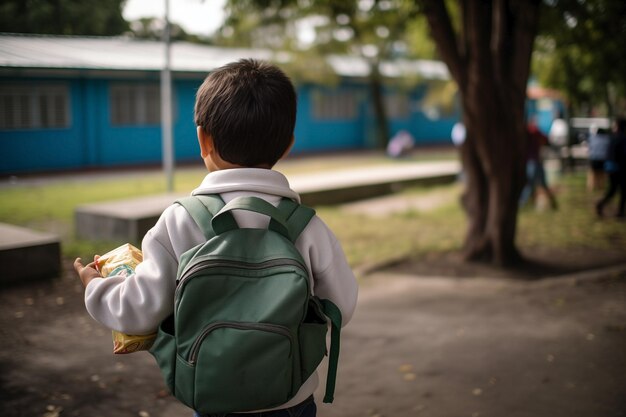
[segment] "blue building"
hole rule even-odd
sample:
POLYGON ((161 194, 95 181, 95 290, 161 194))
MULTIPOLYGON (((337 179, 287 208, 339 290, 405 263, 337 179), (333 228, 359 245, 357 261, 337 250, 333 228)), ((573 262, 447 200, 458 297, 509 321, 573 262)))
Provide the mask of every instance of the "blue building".
MULTIPOLYGON (((162 154, 160 119, 160 71, 163 66, 164 46, 159 42, 127 38, 73 37, 0 34, 0 175, 61 170, 160 163, 162 154)), ((298 83, 298 112, 293 153, 374 148, 374 118, 367 81, 368 69, 364 62, 356 58, 334 56, 328 58, 328 63, 340 80, 336 85, 298 83)), ((449 143, 451 126, 458 120, 458 108, 434 105, 428 98, 433 89, 449 82, 448 71, 443 63, 431 61, 390 62, 381 66, 381 73, 390 80, 410 77, 421 80, 408 87, 386 87, 385 101, 390 123, 390 135, 402 129, 409 131, 419 144, 449 143)), ((193 120, 194 93, 208 72, 226 63, 242 58, 276 60, 274 54, 268 51, 212 47, 188 43, 173 43, 172 48, 173 110, 174 149, 177 162, 197 159, 198 151, 193 120)))
POLYGON ((557 118, 569 119, 565 101, 561 93, 555 90, 540 87, 532 81, 528 84, 527 92, 526 111, 528 119, 534 118, 538 127, 544 134, 548 134, 552 125, 552 121, 557 118))

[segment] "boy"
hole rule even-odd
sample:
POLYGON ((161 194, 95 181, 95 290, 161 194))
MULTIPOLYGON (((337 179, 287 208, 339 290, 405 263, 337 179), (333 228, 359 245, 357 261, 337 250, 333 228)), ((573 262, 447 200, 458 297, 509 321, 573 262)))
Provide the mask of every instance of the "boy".
MULTIPOLYGON (((277 161, 286 155, 293 144, 296 113, 296 93, 288 77, 278 68, 270 64, 253 60, 242 60, 217 69, 208 76, 197 92, 195 111, 195 120, 202 158, 209 173, 192 195, 219 194, 226 203, 239 196, 257 196, 275 205, 284 197, 299 201, 299 197, 289 186, 287 179, 280 173, 271 169, 277 161)), ((130 277, 109 277, 102 279, 92 263, 84 266, 78 258, 74 265, 85 288, 85 307, 93 318, 109 328, 129 334, 147 334, 153 332, 163 320, 172 313, 177 269, 180 257, 187 250, 205 241, 203 234, 186 210, 180 205, 174 204, 165 210, 156 224, 145 236, 142 243, 144 260, 130 277)), ((314 295, 333 301, 340 310, 344 324, 349 321, 355 309, 357 297, 357 283, 336 237, 318 217, 314 216, 296 242, 296 246, 306 262, 314 295)), ((295 415, 315 416, 316 408, 312 395, 318 384, 317 373, 313 373, 291 400, 274 410, 266 410, 258 415, 269 416, 295 415)), ((268 217, 245 211, 234 211, 234 216, 240 227, 255 228, 267 228, 269 221, 268 217)))

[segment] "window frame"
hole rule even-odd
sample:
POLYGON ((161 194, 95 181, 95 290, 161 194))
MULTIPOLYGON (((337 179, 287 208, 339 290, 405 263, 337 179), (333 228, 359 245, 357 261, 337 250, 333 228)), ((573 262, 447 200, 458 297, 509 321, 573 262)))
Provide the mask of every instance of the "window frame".
POLYGON ((359 118, 359 103, 360 95, 357 91, 350 89, 327 90, 323 89, 315 89, 311 94, 311 112, 313 120, 324 122, 353 121, 359 118))
POLYGON ((0 131, 28 130, 70 129, 72 125, 71 98, 69 82, 35 82, 31 83, 19 82, 17 83, 0 83, 0 131))
POLYGON ((152 127, 161 125, 161 107, 160 86, 158 82, 133 82, 115 81, 110 83, 109 88, 109 122, 112 127, 120 128, 125 127, 152 127))

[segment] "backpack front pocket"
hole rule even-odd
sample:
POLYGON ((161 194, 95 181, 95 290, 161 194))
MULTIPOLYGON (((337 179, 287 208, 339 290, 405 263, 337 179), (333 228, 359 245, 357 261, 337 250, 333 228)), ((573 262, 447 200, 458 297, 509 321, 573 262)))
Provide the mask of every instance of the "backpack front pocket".
POLYGON ((194 408, 198 411, 210 410, 212 413, 257 410, 264 407, 281 405, 286 402, 295 394, 292 390, 294 347, 293 335, 287 327, 266 323, 215 322, 205 327, 190 347, 186 360, 185 373, 192 373, 186 378, 192 378, 196 393, 203 393, 194 399, 194 408), (214 381, 210 386, 206 381, 214 381))

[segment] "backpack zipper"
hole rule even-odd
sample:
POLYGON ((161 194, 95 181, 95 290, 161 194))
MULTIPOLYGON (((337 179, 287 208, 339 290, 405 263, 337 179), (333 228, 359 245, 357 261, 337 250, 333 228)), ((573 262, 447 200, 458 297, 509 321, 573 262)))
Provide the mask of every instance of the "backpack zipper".
POLYGON ((275 259, 258 263, 248 263, 239 261, 217 260, 206 260, 198 262, 183 272, 180 279, 177 284, 175 292, 175 300, 178 301, 180 292, 186 281, 194 275, 198 271, 206 267, 231 267, 252 270, 259 270, 276 266, 295 266, 304 271, 308 278, 308 274, 306 269, 302 264, 302 263, 293 259, 285 258, 283 259, 275 259))
POLYGON ((202 332, 195 340, 190 349, 189 357, 188 361, 190 365, 194 366, 197 360, 198 353, 203 340, 213 331, 220 328, 231 328, 241 330, 256 330, 274 333, 288 338, 290 343, 290 357, 292 353, 291 350, 293 346, 294 340, 293 336, 287 327, 266 323, 251 323, 229 322, 217 322, 211 324, 204 328, 202 332))

